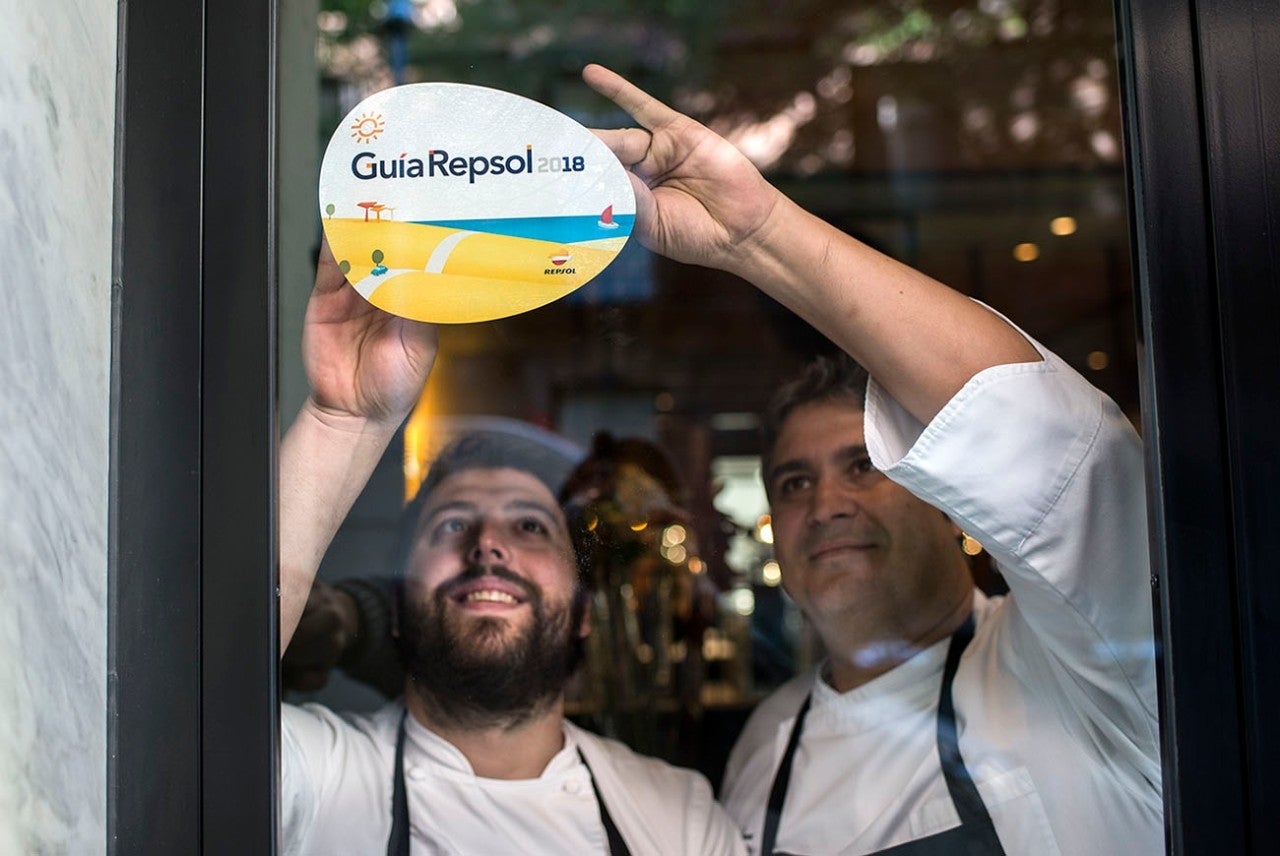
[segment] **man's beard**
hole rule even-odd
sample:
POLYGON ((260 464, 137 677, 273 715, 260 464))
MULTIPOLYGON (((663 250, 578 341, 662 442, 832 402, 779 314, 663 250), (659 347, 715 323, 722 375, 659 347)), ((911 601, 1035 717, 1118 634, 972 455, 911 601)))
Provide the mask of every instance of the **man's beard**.
POLYGON ((560 696, 577 663, 577 633, 586 601, 576 593, 569 603, 549 605, 538 587, 502 566, 469 566, 461 575, 438 587, 426 605, 407 615, 401 634, 404 661, 411 688, 434 715, 459 728, 515 727, 543 712, 560 696), (532 614, 527 626, 512 634, 504 617, 460 616, 450 597, 455 587, 485 575, 498 577, 520 586, 532 614))

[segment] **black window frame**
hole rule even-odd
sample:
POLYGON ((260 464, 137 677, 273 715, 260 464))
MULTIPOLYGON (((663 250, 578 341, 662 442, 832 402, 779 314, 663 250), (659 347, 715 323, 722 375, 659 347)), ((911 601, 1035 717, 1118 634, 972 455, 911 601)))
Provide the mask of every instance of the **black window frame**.
POLYGON ((1158 632, 1167 846, 1172 854, 1279 852, 1280 739, 1264 715, 1280 702, 1280 684, 1269 675, 1267 654, 1279 643, 1280 586, 1267 565, 1280 549, 1280 496, 1273 487, 1280 474, 1275 428, 1280 411, 1280 340, 1266 323, 1280 318, 1280 56, 1274 47, 1280 28, 1274 8, 1260 0, 1129 0, 1117 3, 1134 263, 1137 279, 1140 362, 1158 632))

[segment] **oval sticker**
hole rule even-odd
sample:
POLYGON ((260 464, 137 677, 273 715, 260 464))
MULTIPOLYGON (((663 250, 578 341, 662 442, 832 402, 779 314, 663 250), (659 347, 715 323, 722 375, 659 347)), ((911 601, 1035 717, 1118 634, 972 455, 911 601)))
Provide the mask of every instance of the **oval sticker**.
POLYGON ((587 129, 554 109, 517 95, 484 87, 452 83, 419 83, 379 91, 359 104, 334 132, 326 151, 319 180, 319 205, 327 240, 347 279, 372 304, 402 317, 441 323, 463 323, 507 317, 544 305, 577 289, 599 274, 621 251, 634 224, 635 200, 628 176, 614 155, 587 129))

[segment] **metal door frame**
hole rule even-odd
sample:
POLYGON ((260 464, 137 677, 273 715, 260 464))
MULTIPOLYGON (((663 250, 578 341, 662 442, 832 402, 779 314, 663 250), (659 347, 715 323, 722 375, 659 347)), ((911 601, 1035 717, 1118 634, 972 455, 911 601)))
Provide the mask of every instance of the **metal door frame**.
POLYGON ((108 657, 108 851, 112 853, 275 853, 278 795, 276 479, 275 86, 275 2, 167 0, 132 0, 119 6, 112 365, 108 657))

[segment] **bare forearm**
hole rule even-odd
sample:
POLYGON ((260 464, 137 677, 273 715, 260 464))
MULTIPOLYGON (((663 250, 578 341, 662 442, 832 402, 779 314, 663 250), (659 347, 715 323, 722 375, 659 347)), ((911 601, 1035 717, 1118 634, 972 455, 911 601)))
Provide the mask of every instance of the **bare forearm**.
POLYGON ((725 265, 797 313, 862 363, 876 380, 915 417, 927 423, 965 383, 977 373, 994 365, 1039 361, 1039 354, 1014 328, 982 306, 925 275, 867 247, 782 198, 767 222, 725 265))
POLYGON ((279 512, 281 601, 280 606, 281 652, 287 648, 301 616, 322 557, 358 495, 364 487, 398 427, 398 423, 327 414, 308 399, 282 441, 280 451, 279 512))

